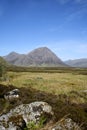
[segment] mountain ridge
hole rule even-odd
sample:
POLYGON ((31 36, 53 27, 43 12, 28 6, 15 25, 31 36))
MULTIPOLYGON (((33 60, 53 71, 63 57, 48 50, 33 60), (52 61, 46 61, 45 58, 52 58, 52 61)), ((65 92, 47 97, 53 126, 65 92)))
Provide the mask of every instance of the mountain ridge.
POLYGON ((80 68, 84 67, 82 68, 87 68, 87 58, 82 58, 78 59, 70 60, 65 61, 65 65, 66 64, 73 67, 82 67, 80 68))
POLYGON ((5 60, 11 64, 19 66, 53 66, 64 67, 69 66, 65 64, 60 58, 56 56, 57 55, 48 48, 46 47, 39 47, 41 48, 37 48, 33 50, 27 54, 21 54, 14 52, 12 52, 6 56, 3 57, 5 60))

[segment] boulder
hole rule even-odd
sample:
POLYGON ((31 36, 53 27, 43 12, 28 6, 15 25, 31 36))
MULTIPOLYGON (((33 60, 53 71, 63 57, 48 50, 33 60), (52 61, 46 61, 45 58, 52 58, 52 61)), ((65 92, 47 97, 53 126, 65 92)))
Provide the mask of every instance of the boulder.
POLYGON ((41 102, 37 101, 37 102, 33 102, 29 104, 24 104, 20 105, 13 109, 11 109, 9 113, 5 114, 0 117, 0 130, 22 130, 28 123, 32 121, 33 122, 36 124, 38 124, 43 116, 45 120, 45 123, 49 122, 53 117, 54 113, 53 114, 52 108, 48 103, 40 101, 41 102))
POLYGON ((19 93, 20 93, 19 89, 15 89, 13 90, 8 92, 4 95, 4 99, 8 101, 13 101, 19 98, 19 93))
POLYGON ((81 130, 81 129, 76 122, 75 122, 70 118, 64 118, 62 119, 55 124, 51 129, 52 130, 81 130))

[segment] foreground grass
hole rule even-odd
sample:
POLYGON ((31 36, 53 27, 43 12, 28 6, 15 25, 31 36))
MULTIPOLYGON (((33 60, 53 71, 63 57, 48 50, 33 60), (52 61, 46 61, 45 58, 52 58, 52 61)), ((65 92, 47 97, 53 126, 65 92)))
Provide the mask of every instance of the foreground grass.
POLYGON ((61 72, 48 72, 50 71, 42 72, 9 72, 7 73, 7 77, 8 77, 6 81, 0 81, 1 85, 0 90, 0 95, 16 87, 13 86, 15 86, 20 89, 21 93, 21 96, 19 101, 15 102, 15 104, 6 104, 5 101, 4 101, 0 99, 0 103, 1 107, 0 108, 0 112, 4 113, 3 112, 4 109, 4 112, 17 105, 23 103, 29 103, 35 101, 45 101, 49 103, 52 106, 55 113, 55 121, 57 121, 59 120, 66 115, 67 115, 82 126, 84 130, 87 130, 87 91, 86 93, 87 87, 87 78, 86 71, 81 70, 81 72, 76 72, 72 70, 70 70, 70 72, 65 71, 60 73, 61 72), (5 85, 7 86, 4 86, 5 85))
MULTIPOLYGON (((70 118, 81 126, 82 130, 87 130, 87 94, 86 95, 84 94, 80 94, 74 91, 72 91, 71 95, 62 94, 58 95, 56 95, 49 93, 34 89, 30 87, 29 89, 29 87, 25 88, 26 87, 21 87, 20 89, 19 87, 20 93, 20 97, 18 101, 17 99, 17 101, 13 103, 13 102, 11 103, 7 102, 4 100, 0 98, 0 115, 4 113, 6 113, 12 108, 13 108, 18 105, 23 103, 24 104, 30 103, 34 101, 43 101, 47 102, 52 106, 55 116, 54 120, 54 124, 62 118, 67 115, 67 117, 69 117, 70 118), (86 102, 84 103, 78 103, 78 104, 74 102, 74 104, 71 99, 73 98, 75 101, 77 97, 78 98, 83 98, 86 102), (85 99, 86 97, 86 101, 85 99)), ((12 90, 18 87, 10 85, 7 86, 0 84, 0 96, 7 92, 8 91, 12 90)))

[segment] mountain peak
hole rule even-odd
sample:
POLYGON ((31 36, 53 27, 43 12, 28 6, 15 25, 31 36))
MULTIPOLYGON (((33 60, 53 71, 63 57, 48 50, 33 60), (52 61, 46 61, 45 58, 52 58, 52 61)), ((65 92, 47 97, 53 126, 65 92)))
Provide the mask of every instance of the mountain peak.
POLYGON ((41 47, 37 48, 28 53, 29 55, 31 52, 38 51, 44 51, 48 50, 46 51, 51 50, 49 48, 45 47, 41 47))
POLYGON ((19 55, 17 52, 13 51, 8 54, 10 55, 19 55))
POLYGON ((3 57, 6 61, 10 63, 17 59, 18 58, 20 54, 17 53, 13 51, 14 52, 9 53, 8 55, 3 57))
POLYGON ((21 66, 66 66, 65 63, 62 62, 60 58, 56 56, 54 52, 52 52, 49 48, 45 47, 42 47, 35 49, 26 55, 20 54, 13 52, 12 52, 7 56, 5 58, 6 60, 13 64, 21 66))

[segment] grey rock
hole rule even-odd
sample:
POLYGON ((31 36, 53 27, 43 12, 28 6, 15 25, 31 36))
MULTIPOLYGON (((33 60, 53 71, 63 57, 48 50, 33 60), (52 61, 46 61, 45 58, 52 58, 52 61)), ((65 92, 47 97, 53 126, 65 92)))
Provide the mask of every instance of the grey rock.
POLYGON ((1 116, 0 119, 0 130, 18 130, 18 126, 20 130, 22 130, 28 123, 32 121, 36 124, 38 124, 42 116, 43 118, 43 115, 46 119, 46 121, 50 120, 50 118, 51 120, 54 114, 52 110, 52 108, 48 103, 44 102, 41 101, 41 102, 36 101, 38 102, 33 102, 29 104, 23 104, 18 106, 14 109, 10 110, 10 112, 1 116))
POLYGON ((64 118, 62 119, 55 124, 51 130, 81 130, 81 129, 76 122, 75 122, 70 118, 64 118))
POLYGON ((87 90, 83 90, 80 92, 87 93, 87 90))
POLYGON ((18 99, 19 97, 19 91, 20 93, 19 89, 15 89, 13 90, 8 92, 4 95, 4 99, 8 101, 12 101, 18 99))

